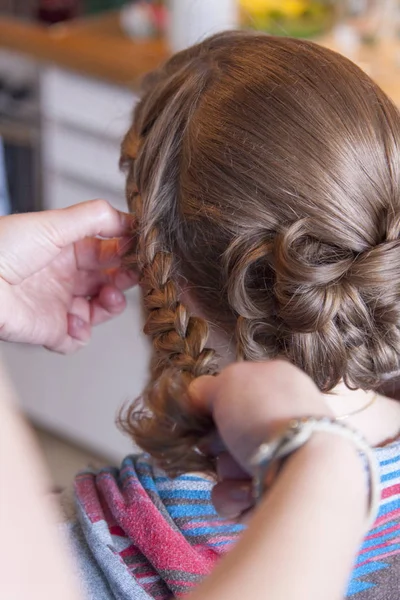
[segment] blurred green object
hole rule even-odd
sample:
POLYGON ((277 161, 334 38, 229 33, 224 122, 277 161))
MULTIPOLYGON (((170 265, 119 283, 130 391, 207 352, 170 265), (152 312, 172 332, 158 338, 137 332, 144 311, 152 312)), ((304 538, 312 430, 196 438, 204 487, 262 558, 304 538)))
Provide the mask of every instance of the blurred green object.
POLYGON ((336 15, 335 0, 240 0, 243 26, 264 31, 274 35, 308 38, 317 36, 329 30, 334 24, 336 15))
POLYGON ((84 12, 87 14, 94 14, 111 10, 117 10, 121 8, 125 4, 127 4, 128 0, 84 0, 83 5, 84 3, 84 12))

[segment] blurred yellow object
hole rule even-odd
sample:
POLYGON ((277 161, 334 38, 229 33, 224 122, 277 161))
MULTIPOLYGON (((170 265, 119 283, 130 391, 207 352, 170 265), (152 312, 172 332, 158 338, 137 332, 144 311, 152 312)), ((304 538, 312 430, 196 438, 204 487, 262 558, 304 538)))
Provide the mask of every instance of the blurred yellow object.
POLYGON ((332 27, 335 17, 334 0, 239 0, 242 22, 243 26, 264 31, 276 35, 288 35, 296 37, 316 37, 327 31, 332 27))
POLYGON ((263 16, 267 13, 276 11, 288 17, 299 17, 310 7, 310 1, 304 0, 240 0, 241 8, 245 11, 254 16, 263 16))

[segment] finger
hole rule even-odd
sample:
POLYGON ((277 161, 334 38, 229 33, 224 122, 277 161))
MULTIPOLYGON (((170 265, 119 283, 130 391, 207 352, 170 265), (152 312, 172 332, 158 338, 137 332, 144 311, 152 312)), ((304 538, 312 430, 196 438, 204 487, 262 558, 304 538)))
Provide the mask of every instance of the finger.
POLYGON ((226 480, 215 485, 212 491, 212 501, 216 511, 220 516, 233 519, 238 517, 244 512, 253 506, 252 488, 251 483, 247 482, 231 480, 226 480))
POLYGON ((16 284, 45 266, 58 255, 62 248, 88 237, 101 236, 107 238, 126 236, 134 237, 134 220, 132 216, 118 211, 104 200, 94 200, 73 206, 65 209, 13 215, 0 218, 0 276, 11 284, 16 284))
POLYGON ((139 274, 134 271, 122 269, 118 269, 113 273, 112 280, 115 286, 121 291, 125 291, 138 284, 139 282, 139 274))
POLYGON ((123 293, 117 288, 113 286, 105 286, 97 297, 91 300, 81 297, 74 298, 68 317, 68 334, 69 338, 61 345, 57 348, 52 348, 62 353, 69 353, 75 351, 90 341, 92 326, 105 322, 109 320, 123 311, 126 305, 126 300, 123 293))
POLYGON ((91 325, 97 325, 106 322, 112 318, 122 313, 126 306, 126 299, 123 293, 119 289, 114 286, 105 286, 100 292, 98 296, 90 301, 90 321, 91 325))
POLYGON ((77 348, 83 345, 86 345, 90 341, 91 333, 91 328, 90 323, 86 322, 80 317, 76 315, 72 314, 68 314, 67 319, 68 334, 72 340, 80 343, 75 347, 77 348))
POLYGON ((132 235, 134 230, 134 220, 133 216, 119 211, 114 208, 105 200, 93 200, 85 202, 63 209, 42 213, 42 223, 53 243, 59 247, 64 247, 88 237, 100 236, 106 238, 120 237, 126 235, 132 235))
POLYGON ((75 256, 78 269, 87 270, 107 269, 120 266, 122 257, 126 254, 129 249, 134 243, 133 237, 125 237, 110 239, 112 240, 89 237, 78 241, 75 245, 75 256))
MULTIPOLYGON (((65 355, 69 355, 74 353, 78 351, 87 345, 88 342, 87 335, 85 341, 81 341, 68 335, 66 335, 61 341, 55 344, 43 346, 47 349, 53 352, 65 355)), ((68 329, 71 325, 71 329, 74 330, 77 326, 72 322, 70 322, 70 315, 68 315, 67 318, 68 329)), ((78 318, 76 316, 72 315, 72 319, 78 318)))
POLYGON ((205 455, 211 457, 217 457, 224 452, 226 452, 226 447, 219 434, 217 431, 213 431, 213 432, 207 435, 202 438, 198 445, 199 450, 205 455))
POLYGON ((250 480, 249 475, 237 462, 232 456, 229 452, 222 452, 217 458, 216 464, 217 466, 217 476, 220 481, 227 480, 250 480))
POLYGON ((207 413, 212 412, 212 401, 219 385, 218 377, 208 376, 210 375, 205 375, 193 380, 189 387, 189 398, 193 408, 207 413))
POLYGON ((84 344, 89 342, 91 335, 90 312, 90 306, 88 300, 82 297, 77 297, 73 299, 68 316, 68 335, 72 338, 84 344))
POLYGON ((75 278, 73 292, 76 296, 97 296, 103 286, 107 285, 112 285, 123 291, 128 289, 138 284, 139 277, 137 273, 116 268, 103 271, 79 271, 75 278))

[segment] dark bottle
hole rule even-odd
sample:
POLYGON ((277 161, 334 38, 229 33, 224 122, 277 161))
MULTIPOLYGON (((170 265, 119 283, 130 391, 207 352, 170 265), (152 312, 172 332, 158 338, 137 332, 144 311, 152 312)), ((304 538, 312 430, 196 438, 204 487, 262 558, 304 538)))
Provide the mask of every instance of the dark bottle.
POLYGON ((72 19, 78 16, 79 10, 79 0, 38 0, 37 17, 39 21, 48 24, 53 24, 72 19))

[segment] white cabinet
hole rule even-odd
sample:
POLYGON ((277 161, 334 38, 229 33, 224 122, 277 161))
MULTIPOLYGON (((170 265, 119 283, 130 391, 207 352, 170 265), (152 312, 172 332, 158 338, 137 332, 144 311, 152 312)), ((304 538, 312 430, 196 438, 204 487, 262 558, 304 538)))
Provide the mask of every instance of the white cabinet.
MULTIPOLYGON (((133 449, 131 442, 119 433, 114 423, 116 412, 123 402, 130 401, 139 395, 146 380, 149 356, 149 345, 142 332, 142 307, 138 289, 128 293, 128 306, 126 312, 114 321, 95 330, 91 344, 76 355, 67 357, 55 355, 42 349, 19 345, 2 345, 2 353, 24 408, 37 422, 104 454, 117 458, 133 449)), ((134 100, 133 92, 56 69, 47 69, 42 75, 41 85, 43 136, 43 162, 44 206, 48 208, 61 208, 89 198, 104 197, 120 209, 125 210, 124 179, 118 168, 120 142, 130 123, 134 100)))

